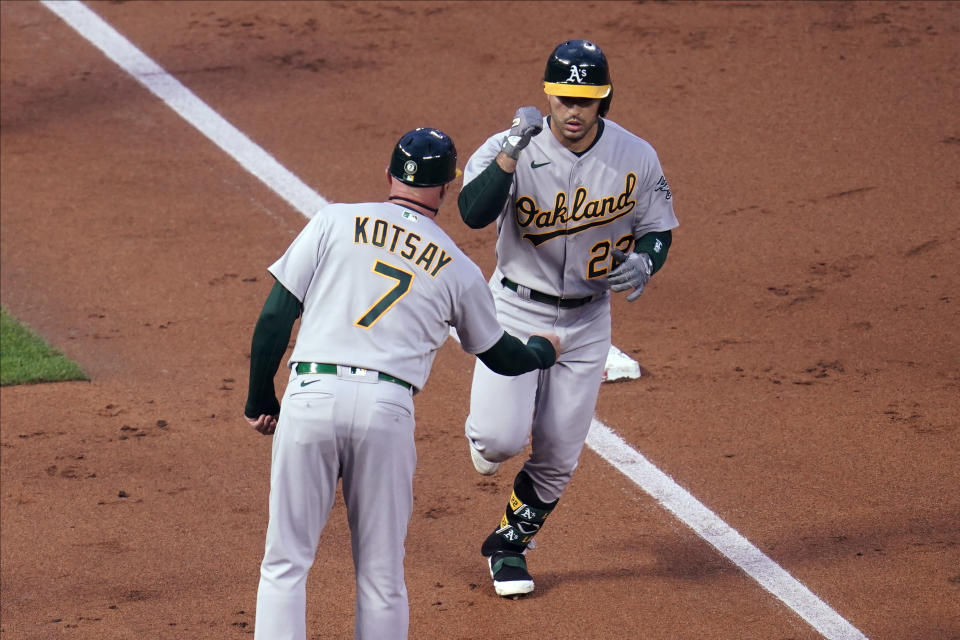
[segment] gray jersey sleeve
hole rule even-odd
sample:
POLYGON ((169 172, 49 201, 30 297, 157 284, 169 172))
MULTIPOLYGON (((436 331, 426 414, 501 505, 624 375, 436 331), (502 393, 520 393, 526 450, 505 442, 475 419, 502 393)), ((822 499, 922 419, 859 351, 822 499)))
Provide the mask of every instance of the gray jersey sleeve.
POLYGON ((473 354, 481 353, 493 347, 502 335, 503 331, 496 317, 494 301, 490 290, 478 268, 475 278, 472 278, 461 294, 459 304, 455 309, 451 324, 456 330, 464 351, 473 354))
POLYGON ((306 224, 282 257, 269 267, 268 271, 289 291, 303 304, 307 291, 316 272, 326 239, 324 228, 327 217, 323 208, 306 224))
POLYGON ((641 183, 638 187, 638 210, 633 222, 633 237, 639 238, 649 232, 670 230, 677 227, 678 223, 673 206, 673 197, 657 155, 653 148, 649 146, 649 153, 650 161, 641 183))

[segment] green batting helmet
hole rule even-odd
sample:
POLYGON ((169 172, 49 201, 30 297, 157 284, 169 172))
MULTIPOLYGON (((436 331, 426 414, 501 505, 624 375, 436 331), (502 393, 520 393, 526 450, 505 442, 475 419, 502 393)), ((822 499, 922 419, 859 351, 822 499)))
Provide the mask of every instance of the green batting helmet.
POLYGON ((558 45, 553 51, 547 61, 544 76, 544 90, 548 95, 595 99, 601 99, 600 116, 605 115, 612 98, 612 85, 607 61, 602 50, 594 43, 584 40, 569 40, 558 45))
POLYGON ((418 187, 430 187, 443 185, 455 179, 460 173, 457 167, 457 152, 452 139, 442 131, 432 128, 418 128, 404 134, 397 143, 394 149, 389 166, 389 174, 404 183, 418 187))

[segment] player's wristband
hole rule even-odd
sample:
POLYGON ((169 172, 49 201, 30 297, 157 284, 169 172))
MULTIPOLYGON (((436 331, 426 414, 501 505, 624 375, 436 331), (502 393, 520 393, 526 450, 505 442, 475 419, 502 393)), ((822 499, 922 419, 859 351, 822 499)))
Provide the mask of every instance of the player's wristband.
POLYGON ((662 267, 666 260, 668 250, 672 242, 672 231, 668 231, 651 232, 644 235, 637 239, 633 252, 638 253, 647 253, 653 264, 652 273, 655 273, 662 267))

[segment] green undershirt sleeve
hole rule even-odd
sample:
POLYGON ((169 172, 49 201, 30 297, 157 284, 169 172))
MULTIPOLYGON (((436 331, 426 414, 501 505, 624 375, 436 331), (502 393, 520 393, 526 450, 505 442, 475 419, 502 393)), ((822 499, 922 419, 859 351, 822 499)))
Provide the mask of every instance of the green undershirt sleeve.
POLYGON ((547 369, 555 363, 556 355, 552 344, 545 338, 538 336, 532 336, 525 345, 522 341, 508 333, 504 332, 501 338, 492 348, 476 355, 491 370, 501 375, 515 376, 537 369, 547 369))
POLYGON ((652 273, 655 273, 662 267, 666 260, 668 250, 672 242, 672 232, 668 229, 667 231, 653 232, 648 233, 642 236, 637 240, 633 251, 636 253, 647 253, 650 257, 653 264, 653 268, 652 273))
POLYGON ((262 415, 278 415, 280 408, 274 388, 274 378, 288 345, 293 326, 302 309, 300 301, 279 282, 275 282, 263 308, 254 330, 251 347, 249 388, 244 412, 247 417, 256 418, 262 415))
POLYGON ((462 188, 458 197, 458 205, 462 219, 470 228, 481 229, 497 219, 509 195, 509 191, 513 180, 513 174, 503 171, 494 160, 474 179, 462 188))

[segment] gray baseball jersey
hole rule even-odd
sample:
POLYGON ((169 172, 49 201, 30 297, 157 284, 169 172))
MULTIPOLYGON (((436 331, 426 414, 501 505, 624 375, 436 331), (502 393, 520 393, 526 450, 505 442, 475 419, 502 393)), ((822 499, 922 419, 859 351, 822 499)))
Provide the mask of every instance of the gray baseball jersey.
MULTIPOLYGON (((498 270, 508 278, 532 289, 555 296, 576 298, 594 295, 608 289, 606 278, 612 268, 611 249, 629 250, 633 240, 649 232, 670 230, 678 225, 672 206, 672 196, 655 151, 649 143, 609 120, 604 120, 604 131, 594 146, 579 156, 564 148, 552 133, 545 117, 543 131, 534 137, 519 158, 510 195, 498 220, 498 270)), ((508 131, 492 135, 471 157, 464 171, 464 184, 470 182, 495 158, 508 131)))
MULTIPOLYGON (((649 232, 670 230, 678 225, 671 194, 653 146, 610 120, 603 120, 603 130, 594 145, 579 155, 563 147, 551 131, 545 117, 543 129, 520 154, 509 196, 498 218, 497 266, 490 280, 501 324, 511 333, 520 337, 547 330, 558 333, 563 349, 554 368, 510 378, 495 375, 480 362, 475 364, 470 411, 465 427, 466 434, 489 461, 503 461, 521 452, 530 441, 532 453, 523 468, 536 484, 541 499, 548 502, 559 497, 571 479, 589 429, 610 344, 610 309, 607 277, 613 267, 612 248, 629 251, 634 239, 649 232), (594 298, 591 303, 569 309, 538 302, 501 284, 503 276, 525 288, 561 298, 594 298)), ((467 184, 494 161, 508 130, 492 135, 470 158, 464 172, 467 184)))
POLYGON ((278 281, 305 305, 291 362, 313 362, 336 363, 380 371, 423 388, 437 351, 449 334, 450 325, 455 327, 464 350, 475 355, 492 347, 502 335, 482 272, 433 220, 392 203, 365 203, 361 204, 331 204, 322 210, 308 223, 282 257, 268 269, 278 281), (333 239, 351 238, 352 242, 337 242, 333 239), (391 322, 378 322, 389 313, 391 322))

